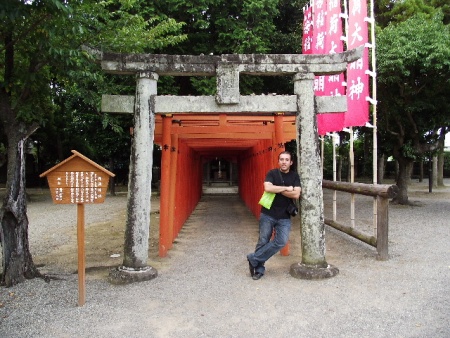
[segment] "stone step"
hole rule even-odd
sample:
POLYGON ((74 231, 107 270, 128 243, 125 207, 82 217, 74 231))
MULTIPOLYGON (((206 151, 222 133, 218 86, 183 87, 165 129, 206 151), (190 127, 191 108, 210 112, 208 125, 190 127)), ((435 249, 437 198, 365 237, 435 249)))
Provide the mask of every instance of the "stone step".
POLYGON ((210 195, 215 194, 238 194, 238 186, 228 186, 230 185, 224 186, 208 186, 204 185, 203 188, 203 194, 207 195, 210 194, 210 195))

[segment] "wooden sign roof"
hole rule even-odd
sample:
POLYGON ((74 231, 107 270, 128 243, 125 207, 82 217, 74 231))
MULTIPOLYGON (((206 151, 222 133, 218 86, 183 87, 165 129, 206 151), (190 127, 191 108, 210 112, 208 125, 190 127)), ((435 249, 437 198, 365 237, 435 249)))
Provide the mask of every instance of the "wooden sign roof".
POLYGON ((48 182, 54 203, 61 204, 69 204, 74 203, 78 204, 89 203, 101 203, 104 201, 109 180, 109 177, 113 177, 116 175, 109 171, 78 152, 72 149, 73 155, 40 175, 40 177, 47 177, 48 182))

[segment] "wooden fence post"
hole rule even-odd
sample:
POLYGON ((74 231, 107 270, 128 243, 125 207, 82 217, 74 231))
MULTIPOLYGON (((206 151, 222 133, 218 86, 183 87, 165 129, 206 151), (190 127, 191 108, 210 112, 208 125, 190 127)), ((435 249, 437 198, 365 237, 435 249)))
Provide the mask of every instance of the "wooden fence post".
POLYGON ((389 200, 380 196, 377 196, 377 251, 378 255, 377 256, 377 260, 382 260, 384 261, 389 259, 388 250, 388 220, 389 200))

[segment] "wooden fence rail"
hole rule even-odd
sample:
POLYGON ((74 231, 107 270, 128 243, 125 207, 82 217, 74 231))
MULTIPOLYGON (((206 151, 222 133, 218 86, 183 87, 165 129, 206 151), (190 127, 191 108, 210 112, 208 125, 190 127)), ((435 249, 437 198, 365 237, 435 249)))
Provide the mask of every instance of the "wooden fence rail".
POLYGON ((376 237, 362 232, 353 227, 341 224, 330 219, 325 218, 325 224, 343 232, 376 248, 377 250, 377 260, 389 260, 388 249, 388 219, 389 199, 395 197, 398 192, 398 187, 395 185, 378 185, 359 183, 354 183, 334 181, 323 180, 322 185, 323 188, 333 190, 368 196, 372 196, 377 199, 377 233, 376 237))

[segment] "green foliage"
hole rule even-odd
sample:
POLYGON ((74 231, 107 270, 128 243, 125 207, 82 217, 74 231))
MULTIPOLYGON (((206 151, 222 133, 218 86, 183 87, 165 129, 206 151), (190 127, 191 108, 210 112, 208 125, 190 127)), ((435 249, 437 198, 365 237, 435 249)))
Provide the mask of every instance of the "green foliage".
POLYGON ((325 179, 332 180, 333 178, 333 145, 332 138, 330 137, 326 137, 325 135, 323 142, 324 142, 323 147, 323 178, 325 179))
POLYGON ((443 12, 444 17, 443 21, 445 25, 446 25, 450 24, 450 3, 446 0, 431 0, 430 3, 432 6, 439 10, 443 12))
POLYGON ((405 158, 415 160, 418 158, 417 153, 412 144, 411 140, 409 140, 405 143, 404 143, 401 149, 401 155, 405 158))
POLYGON ((80 1, 8 1, 0 3, 0 37, 2 41, 0 52, 5 62, 0 64, 0 115, 4 130, 25 130, 35 122, 43 128, 33 137, 41 147, 40 156, 49 164, 70 155, 70 150, 75 148, 100 161, 106 161, 111 156, 121 157, 120 154, 129 154, 129 142, 112 142, 122 138, 129 139, 129 130, 123 126, 123 118, 100 114, 101 93, 133 94, 135 90, 135 79, 105 75, 88 54, 80 48, 83 44, 113 52, 149 52, 179 43, 187 37, 179 32, 183 25, 168 17, 163 18, 152 14, 145 1, 136 0, 80 1), (11 127, 19 123, 21 127, 11 127))
POLYGON ((450 104, 448 97, 450 86, 450 30, 442 21, 442 13, 428 19, 424 14, 419 14, 397 24, 391 24, 378 33, 378 80, 380 131, 385 142, 395 142, 398 151, 403 147, 402 153, 410 159, 415 151, 417 156, 425 151, 431 151, 437 140, 437 130, 442 127, 450 125, 450 104), (409 149, 408 144, 415 150, 409 149))
POLYGON ((62 4, 58 1, 50 1, 45 4, 39 1, 28 2, 24 1, 5 1, 0 4, 0 37, 2 41, 0 51, 3 62, 1 63, 0 74, 1 110, 2 121, 21 121, 26 124, 30 124, 34 122, 41 122, 45 115, 54 110, 51 98, 52 90, 50 86, 52 75, 52 71, 49 65, 54 56, 58 54, 59 49, 52 48, 52 34, 55 30, 52 24, 52 18, 59 15, 65 16, 71 14, 71 8, 62 4))
POLYGON ((195 88, 198 95, 215 95, 216 93, 216 77, 191 77, 190 80, 193 87, 195 88))
MULTIPOLYGON (((414 76, 413 81, 418 77, 429 77, 429 75, 441 75, 440 71, 447 72, 450 64, 449 53, 450 53, 449 40, 449 31, 448 27, 443 25, 441 16, 436 16, 429 20, 423 15, 417 15, 409 19, 396 25, 390 25, 380 32, 378 36, 379 70, 384 76, 379 80, 383 83, 397 82, 400 77, 407 77, 414 76)), ((427 79, 431 82, 435 79, 427 79)), ((418 83, 419 87, 424 83, 418 83)))
MULTIPOLYGON (((323 175, 324 179, 333 180, 333 138, 328 136, 324 136, 323 145, 324 152, 323 163, 323 175)), ((339 134, 339 143, 335 146, 336 163, 341 160, 342 164, 342 170, 341 174, 344 175, 348 171, 349 144, 349 139, 344 131, 339 134)), ((355 140, 356 145, 359 140, 355 140)), ((338 170, 338 168, 335 169, 338 170)))
POLYGON ((271 47, 270 49, 271 53, 280 53, 289 54, 302 52, 302 41, 303 13, 302 8, 310 1, 306 0, 278 0, 278 13, 274 19, 275 28, 271 40, 271 47))
POLYGON ((291 45, 281 43, 280 39, 286 42, 296 40, 298 44, 297 48, 301 48, 301 36, 299 31, 301 16, 301 0, 292 1, 282 0, 232 0, 228 1, 212 0, 202 0, 198 1, 186 0, 158 0, 153 3, 152 13, 160 18, 171 17, 176 18, 179 22, 184 22, 183 31, 187 36, 187 40, 178 44, 173 48, 165 48, 164 52, 175 54, 207 54, 252 53, 281 52, 281 48, 293 52, 291 45))
POLYGON ((177 22, 171 18, 164 18, 156 16, 146 18, 140 14, 142 9, 146 6, 145 1, 122 1, 110 0, 106 1, 93 2, 86 5, 82 4, 78 9, 78 19, 81 24, 77 27, 80 33, 86 31, 82 28, 87 26, 88 30, 86 33, 89 38, 86 43, 100 48, 104 50, 115 52, 150 52, 167 46, 174 45, 186 39, 186 35, 178 34, 183 24, 177 22))
POLYGON ((218 18, 215 22, 218 32, 219 53, 230 51, 234 53, 266 53, 269 49, 269 43, 271 34, 275 31, 275 26, 273 22, 273 15, 278 14, 277 1, 273 0, 256 1, 252 0, 246 0, 242 1, 234 1, 234 10, 231 15, 218 18))
POLYGON ((379 99, 378 106, 378 121, 379 149, 388 156, 392 154, 399 166, 397 184, 401 192, 397 197, 400 204, 408 203, 407 193, 408 167, 411 162, 439 149, 439 129, 450 126, 450 103, 447 96, 450 91, 450 27, 444 24, 443 10, 434 8, 429 1, 409 1, 394 2, 390 9, 392 20, 383 23, 387 26, 378 31, 377 47, 378 83, 377 91, 379 99))
POLYGON ((392 23, 397 23, 402 22, 418 14, 423 15, 426 19, 430 19, 440 11, 442 11, 448 15, 449 5, 445 4, 446 0, 404 0, 400 1, 382 0, 379 0, 375 2, 376 23, 381 27, 385 27, 392 23))

